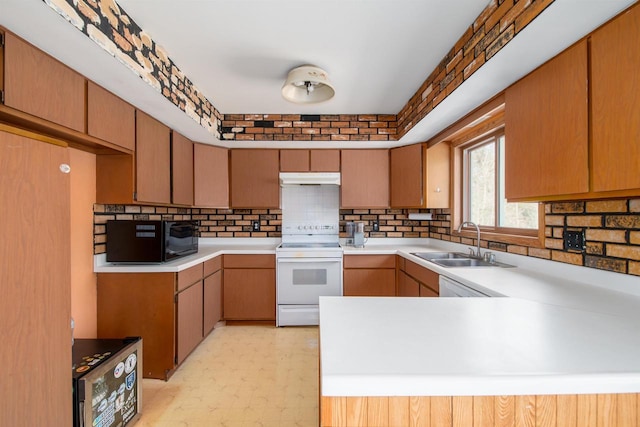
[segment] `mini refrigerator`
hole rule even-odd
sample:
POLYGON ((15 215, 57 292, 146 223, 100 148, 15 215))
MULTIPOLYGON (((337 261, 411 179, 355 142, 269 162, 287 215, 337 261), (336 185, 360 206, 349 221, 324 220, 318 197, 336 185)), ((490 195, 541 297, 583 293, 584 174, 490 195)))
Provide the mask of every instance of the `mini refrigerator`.
POLYGON ((73 427, 124 427, 138 419, 142 406, 142 340, 139 336, 122 339, 75 339, 72 347, 73 399, 73 427))

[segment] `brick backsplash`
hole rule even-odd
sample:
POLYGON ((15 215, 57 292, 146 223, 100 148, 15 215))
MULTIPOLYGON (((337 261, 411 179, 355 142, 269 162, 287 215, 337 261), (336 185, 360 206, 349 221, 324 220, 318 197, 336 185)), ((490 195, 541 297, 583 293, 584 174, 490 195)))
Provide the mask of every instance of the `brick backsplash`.
MULTIPOLYGON (((545 243, 543 248, 522 246, 481 239, 481 246, 497 252, 505 252, 640 276, 640 199, 621 199, 617 200, 563 202, 550 202, 545 204, 545 243), (564 230, 574 230, 584 233, 586 246, 585 253, 563 249, 564 230)), ((282 216, 280 209, 212 209, 95 204, 94 209, 94 254, 104 253, 106 247, 105 222, 110 219, 132 220, 137 219, 199 220, 201 227, 201 237, 280 237, 282 216), (261 229, 258 233, 251 230, 251 223, 260 220, 261 229)), ((450 209, 417 210, 413 209, 340 209, 341 237, 345 237, 343 224, 348 221, 364 221, 367 235, 374 238, 431 238, 475 246, 474 239, 450 235, 451 218, 450 209), (431 212, 434 216, 432 221, 408 220, 408 214, 412 212, 431 212), (372 232, 373 221, 379 221, 379 232, 372 232)))

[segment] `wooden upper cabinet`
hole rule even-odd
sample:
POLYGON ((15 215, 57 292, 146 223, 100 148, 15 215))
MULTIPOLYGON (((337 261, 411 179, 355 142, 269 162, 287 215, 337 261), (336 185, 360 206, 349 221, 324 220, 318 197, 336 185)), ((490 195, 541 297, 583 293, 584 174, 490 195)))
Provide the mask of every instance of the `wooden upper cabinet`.
POLYGON ((340 172, 340 150, 324 149, 314 149, 310 150, 298 149, 285 149, 280 151, 280 172, 340 172))
POLYGON ((172 154, 171 158, 172 200, 173 204, 192 206, 194 203, 194 143, 177 132, 173 131, 172 136, 171 148, 172 154))
POLYGON ((341 150, 341 208, 384 208, 389 207, 389 150, 365 149, 341 150))
POLYGON ((278 177, 279 171, 279 151, 270 149, 232 149, 231 154, 231 207, 236 208, 279 208, 280 190, 278 177))
POLYGON ((80 132, 85 132, 85 99, 86 81, 84 77, 11 33, 5 33, 5 67, 4 71, 5 105, 29 114, 80 132))
POLYGON ((426 154, 426 173, 425 190, 426 208, 450 208, 450 163, 451 151, 450 146, 447 142, 442 142, 425 150, 426 154))
POLYGON ((423 151, 422 144, 415 144, 402 147, 390 149, 390 201, 391 207, 403 208, 414 207, 422 207, 424 204, 424 188, 423 186, 424 178, 423 174, 424 170, 423 151))
POLYGON ((166 126, 141 111, 137 111, 136 118, 136 189, 138 202, 145 202, 167 204, 171 204, 171 152, 170 129, 166 126))
POLYGON ((640 7, 635 6, 594 33, 591 38, 592 108, 592 190, 597 192, 617 190, 640 189, 640 79, 640 48, 640 7))
POLYGON ((310 170, 310 155, 309 150, 301 149, 284 149, 280 151, 280 172, 306 172, 310 170))
POLYGON ((224 208, 229 207, 229 149, 202 144, 194 144, 194 202, 195 206, 224 208))
POLYGON ((312 149, 310 152, 310 171, 315 172, 340 172, 340 150, 324 149, 312 149))
POLYGON ((589 191, 588 114, 587 41, 583 40, 552 59, 507 89, 505 95, 505 167, 506 195, 508 199, 534 200, 545 197, 581 193, 589 191))
POLYGON ((135 150, 135 108, 110 92, 90 81, 89 80, 87 90, 87 133, 90 135, 130 150, 135 150))

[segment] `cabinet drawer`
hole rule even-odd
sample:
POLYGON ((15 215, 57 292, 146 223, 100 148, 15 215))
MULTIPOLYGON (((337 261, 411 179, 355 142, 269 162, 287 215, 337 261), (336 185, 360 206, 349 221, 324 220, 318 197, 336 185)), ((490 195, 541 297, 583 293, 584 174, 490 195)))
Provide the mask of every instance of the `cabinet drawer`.
POLYGON ((439 277, 438 273, 432 271, 413 262, 407 260, 405 268, 406 273, 429 287, 433 290, 437 292, 439 288, 439 277))
POLYGON ((261 255, 224 255, 224 268, 266 268, 275 269, 275 255, 259 254, 261 255))
POLYGON ((186 288, 196 282, 202 279, 203 275, 203 264, 199 264, 177 273, 177 290, 178 292, 186 288))
POLYGON ((395 261, 396 255, 348 255, 344 257, 344 268, 395 268, 395 261))
POLYGON ((222 256, 218 256, 216 257, 211 259, 204 262, 204 272, 203 276, 206 277, 214 273, 222 268, 222 256))
POLYGON ((385 269, 351 269, 344 271, 344 275, 343 292, 344 296, 395 296, 396 292, 395 279, 395 270, 385 269))

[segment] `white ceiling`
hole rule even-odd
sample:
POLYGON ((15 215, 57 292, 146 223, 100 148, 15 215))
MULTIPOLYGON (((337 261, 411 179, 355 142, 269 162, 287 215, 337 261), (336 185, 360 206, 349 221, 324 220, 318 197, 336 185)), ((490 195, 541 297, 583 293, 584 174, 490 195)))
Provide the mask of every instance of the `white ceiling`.
MULTIPOLYGON (((380 114, 397 114, 487 4, 487 0, 131 0, 117 0, 118 4, 166 51, 174 62, 221 113, 380 114), (336 90, 335 98, 325 103, 307 106, 292 104, 281 98, 280 89, 288 71, 305 62, 320 66, 328 72, 336 90)), ((227 146, 286 146, 359 147, 390 146, 426 140, 485 101, 625 8, 636 0, 556 0, 531 24, 398 142, 307 143, 297 142, 220 142, 53 11, 41 0, 0 0, 0 24, 193 140, 227 146)))

